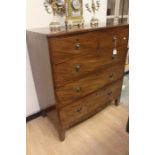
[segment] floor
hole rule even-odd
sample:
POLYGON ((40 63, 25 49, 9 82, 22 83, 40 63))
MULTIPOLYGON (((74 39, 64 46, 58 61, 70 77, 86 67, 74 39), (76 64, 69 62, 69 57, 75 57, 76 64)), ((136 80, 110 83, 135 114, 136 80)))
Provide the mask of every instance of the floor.
POLYGON ((117 107, 113 105, 110 105, 104 110, 92 117, 86 121, 72 128, 66 132, 66 138, 64 142, 59 141, 57 133, 53 125, 47 117, 44 118, 40 117, 27 123, 27 155, 128 155, 128 134, 125 130, 127 120, 128 116, 128 110, 121 105, 117 107))
MULTIPOLYGON (((124 78, 122 95, 121 96, 121 103, 118 107, 112 104, 94 116, 82 123, 66 131, 66 138, 64 142, 59 141, 57 132, 49 117, 39 117, 27 123, 27 135, 26 133, 27 141, 27 155, 128 155, 128 141, 129 137, 127 132, 125 130, 128 117, 128 103, 129 105, 128 97, 128 93, 129 87, 128 83, 129 77, 127 74, 124 78)), ((48 114, 49 116, 53 114, 53 112, 48 114)))

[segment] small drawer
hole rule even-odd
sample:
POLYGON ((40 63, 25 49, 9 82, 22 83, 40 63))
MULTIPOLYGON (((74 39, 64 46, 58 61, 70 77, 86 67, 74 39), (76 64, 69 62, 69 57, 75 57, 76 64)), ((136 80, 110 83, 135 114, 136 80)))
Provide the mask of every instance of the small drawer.
POLYGON ((76 78, 78 78, 82 77, 87 74, 96 70, 101 69, 105 67, 105 65, 111 64, 115 64, 120 62, 124 62, 127 50, 127 48, 125 47, 120 47, 118 48, 117 49, 117 54, 113 55, 113 49, 111 48, 105 49, 107 48, 102 49, 98 52, 98 56, 94 56, 87 54, 87 55, 82 57, 78 57, 75 59, 73 59, 64 63, 56 65, 54 65, 54 73, 56 86, 57 88, 64 85, 68 83, 76 78))
POLYGON ((109 102, 113 100, 117 99, 117 98, 121 93, 122 80, 119 80, 111 85, 96 92, 78 101, 66 106, 65 107, 60 109, 60 117, 63 123, 63 126, 66 127, 67 127, 74 124, 75 123, 83 120, 84 116, 88 116, 90 115, 99 108, 102 107, 108 103, 106 102, 109 102))
POLYGON ((129 33, 129 29, 127 25, 126 27, 119 27, 115 30, 117 30, 116 36, 118 41, 117 45, 118 43, 118 46, 123 46, 121 45, 127 46, 128 44, 129 33))
POLYGON ((77 81, 69 83, 62 87, 56 89, 57 99, 58 97, 58 102, 59 106, 63 106, 67 104, 77 100, 99 89, 121 78, 122 78, 124 71, 124 64, 116 64, 118 65, 107 67, 106 69, 98 71, 97 73, 94 73, 83 78, 77 81))
POLYGON ((49 39, 49 45, 53 56, 53 60, 54 64, 56 64, 64 62, 69 60, 73 58, 71 57, 75 57, 78 55, 85 55, 89 53, 94 54, 95 54, 98 47, 98 41, 97 32, 92 33, 90 32, 88 33, 80 34, 76 35, 68 36, 70 37, 53 38, 49 39))
POLYGON ((107 48, 105 47, 113 48, 117 48, 121 46, 126 46, 127 48, 128 40, 128 26, 123 27, 114 28, 103 30, 101 34, 100 35, 100 48, 107 48))

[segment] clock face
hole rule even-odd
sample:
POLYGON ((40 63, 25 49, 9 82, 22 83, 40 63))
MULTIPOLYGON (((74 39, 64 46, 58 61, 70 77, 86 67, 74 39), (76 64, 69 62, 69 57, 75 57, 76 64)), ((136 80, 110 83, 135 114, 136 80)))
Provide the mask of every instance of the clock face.
POLYGON ((66 3, 67 1, 66 9, 67 7, 66 11, 67 9, 66 19, 66 23, 67 25, 72 27, 73 26, 80 27, 84 24, 83 13, 83 1, 81 0, 65 0, 66 3))
POLYGON ((78 10, 81 8, 81 0, 72 0, 72 5, 73 9, 78 10))
POLYGON ((64 5, 65 4, 64 0, 58 0, 56 1, 58 5, 64 5))

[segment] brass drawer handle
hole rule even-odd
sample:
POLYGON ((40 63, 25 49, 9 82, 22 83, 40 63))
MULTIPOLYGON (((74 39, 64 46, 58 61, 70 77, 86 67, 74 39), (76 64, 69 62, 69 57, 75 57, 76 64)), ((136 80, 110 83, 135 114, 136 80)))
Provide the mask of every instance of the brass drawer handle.
POLYGON ((109 78, 113 78, 114 74, 113 73, 109 75, 109 78))
POLYGON ((123 40, 126 40, 128 38, 124 37, 123 36, 123 40))
POLYGON ((113 36, 114 47, 116 50, 117 44, 117 37, 115 36, 113 36))
POLYGON ((113 61, 116 57, 116 55, 113 54, 112 57, 113 61))
POLYGON ((80 72, 79 71, 81 67, 80 64, 78 64, 75 66, 76 72, 80 72))
POLYGON ((113 41, 116 41, 117 40, 117 36, 113 36, 113 41))
POLYGON ((80 43, 77 43, 75 46, 76 49, 78 50, 80 47, 80 43))
POLYGON ((77 94, 78 93, 81 91, 81 87, 77 87, 76 90, 77 94))
POLYGON ((78 107, 80 108, 77 108, 76 112, 80 113, 81 112, 83 108, 82 107, 78 107))
POLYGON ((108 92, 107 95, 110 96, 112 95, 112 91, 110 92, 108 92))

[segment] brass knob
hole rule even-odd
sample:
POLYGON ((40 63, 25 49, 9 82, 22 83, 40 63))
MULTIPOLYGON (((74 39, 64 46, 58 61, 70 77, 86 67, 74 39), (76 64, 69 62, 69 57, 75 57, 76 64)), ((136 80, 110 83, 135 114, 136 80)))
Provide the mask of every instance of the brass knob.
POLYGON ((123 40, 126 40, 128 38, 124 37, 123 36, 123 40))
POLYGON ((78 50, 80 47, 80 43, 77 43, 75 46, 76 49, 78 50))
POLYGON ((106 93, 110 96, 112 95, 112 91, 110 92, 106 93))
POLYGON ((80 64, 77 64, 75 67, 76 71, 78 72, 79 71, 81 67, 80 64))
POLYGON ((82 111, 82 107, 78 107, 80 108, 76 108, 78 109, 76 110, 78 113, 82 111))
POLYGON ((77 87, 76 90, 77 94, 78 93, 81 91, 81 87, 77 87))
POLYGON ((113 78, 114 74, 113 73, 109 75, 109 78, 113 78))

